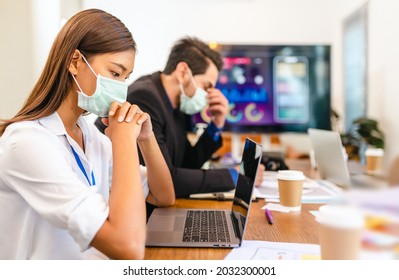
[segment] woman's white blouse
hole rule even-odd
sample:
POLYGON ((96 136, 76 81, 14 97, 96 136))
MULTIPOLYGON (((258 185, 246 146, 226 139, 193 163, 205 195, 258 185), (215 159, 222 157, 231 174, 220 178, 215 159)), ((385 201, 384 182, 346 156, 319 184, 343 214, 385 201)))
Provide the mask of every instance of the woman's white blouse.
MULTIPOLYGON (((78 124, 84 134, 85 154, 75 141, 67 135, 65 128, 58 114, 54 114, 34 121, 19 122, 8 126, 0 141, 0 259, 82 259, 107 258, 89 245, 97 232, 107 218, 109 212, 108 201, 111 182, 112 160, 112 150, 111 143, 107 137, 98 131, 94 125, 87 123, 82 117, 78 119, 78 124), (91 186, 78 165, 71 149, 71 145, 77 153, 90 179, 93 171, 96 185, 91 186)), ((145 175, 145 167, 141 168, 145 195, 149 192, 145 175)))

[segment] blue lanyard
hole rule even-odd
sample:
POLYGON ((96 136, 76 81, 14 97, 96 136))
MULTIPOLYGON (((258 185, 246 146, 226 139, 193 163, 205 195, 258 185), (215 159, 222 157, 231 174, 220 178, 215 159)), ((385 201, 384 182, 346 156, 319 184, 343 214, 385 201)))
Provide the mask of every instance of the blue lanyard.
POLYGON ((72 146, 70 145, 72 151, 76 161, 80 169, 86 178, 90 186, 92 186, 96 184, 95 181, 94 173, 93 172, 91 173, 92 181, 91 183, 90 181, 87 174, 85 169, 78 155, 72 146))

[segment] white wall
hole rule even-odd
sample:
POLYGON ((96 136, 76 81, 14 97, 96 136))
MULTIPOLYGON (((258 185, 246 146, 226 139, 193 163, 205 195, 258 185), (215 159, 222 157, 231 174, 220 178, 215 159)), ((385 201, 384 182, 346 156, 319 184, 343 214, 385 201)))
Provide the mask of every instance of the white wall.
POLYGON ((0 0, 0 35, 1 33, 0 46, 1 58, 2 64, 0 68, 0 118, 8 117, 15 113, 25 99, 27 93, 30 89, 34 81, 33 72, 33 61, 32 57, 33 37, 33 31, 30 24, 25 24, 32 21, 31 9, 32 10, 31 0, 21 0, 16 5, 15 1, 0 0))
POLYGON ((399 8, 399 1, 395 0, 374 0, 370 2, 370 24, 369 28, 370 32, 369 47, 369 103, 368 107, 370 115, 379 119, 386 136, 387 163, 389 164, 395 157, 399 155, 399 62, 399 18, 398 14, 399 8))
POLYGON ((2 67, 0 67, 0 118, 8 118, 13 116, 21 107, 35 83, 41 72, 53 41, 60 27, 60 19, 63 17, 69 17, 81 8, 81 0, 68 0, 68 2, 61 0, 20 0, 16 1, 0 0, 0 32, 1 36, 0 45, 2 67))

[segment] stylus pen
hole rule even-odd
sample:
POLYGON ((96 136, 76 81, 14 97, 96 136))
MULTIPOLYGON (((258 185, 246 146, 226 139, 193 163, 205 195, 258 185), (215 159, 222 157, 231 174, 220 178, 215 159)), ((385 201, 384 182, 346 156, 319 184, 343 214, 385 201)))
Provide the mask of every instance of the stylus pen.
POLYGON ((272 215, 270 210, 266 208, 265 211, 265 215, 267 220, 270 225, 274 223, 273 222, 272 215))

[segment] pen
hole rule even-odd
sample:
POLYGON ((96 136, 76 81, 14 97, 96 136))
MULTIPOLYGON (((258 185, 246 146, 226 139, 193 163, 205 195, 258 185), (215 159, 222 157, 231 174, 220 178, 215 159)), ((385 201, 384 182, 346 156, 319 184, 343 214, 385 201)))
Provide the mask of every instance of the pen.
POLYGON ((266 208, 265 211, 265 215, 267 220, 270 225, 274 223, 273 222, 272 215, 270 210, 266 208))

